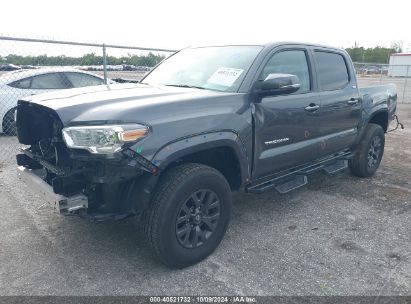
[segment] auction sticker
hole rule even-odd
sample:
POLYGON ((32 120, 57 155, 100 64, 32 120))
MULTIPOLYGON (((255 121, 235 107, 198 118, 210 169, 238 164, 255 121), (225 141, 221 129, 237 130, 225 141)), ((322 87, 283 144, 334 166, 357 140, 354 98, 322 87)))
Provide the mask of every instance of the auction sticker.
POLYGON ((216 70, 216 71, 207 81, 208 83, 213 84, 229 87, 233 85, 233 83, 237 80, 244 70, 243 69, 229 68, 225 67, 221 67, 216 70))

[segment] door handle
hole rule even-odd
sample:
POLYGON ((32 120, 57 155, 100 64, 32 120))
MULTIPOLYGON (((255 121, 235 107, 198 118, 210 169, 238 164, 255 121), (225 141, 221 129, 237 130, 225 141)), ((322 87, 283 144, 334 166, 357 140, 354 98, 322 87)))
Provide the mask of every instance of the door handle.
POLYGON ((354 105, 358 103, 359 101, 359 99, 357 98, 352 98, 346 102, 350 105, 354 105))
POLYGON ((319 109, 320 107, 319 105, 315 104, 311 103, 313 104, 311 104, 306 107, 305 108, 306 111, 313 112, 319 109))

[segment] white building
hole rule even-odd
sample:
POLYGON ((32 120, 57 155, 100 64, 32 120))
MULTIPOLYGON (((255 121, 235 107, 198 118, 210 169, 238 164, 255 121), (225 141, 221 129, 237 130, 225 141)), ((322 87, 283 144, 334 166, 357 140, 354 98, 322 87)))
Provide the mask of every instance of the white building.
POLYGON ((395 53, 390 55, 389 67, 388 72, 388 76, 393 77, 406 77, 406 76, 410 77, 411 75, 411 53, 395 53), (408 70, 408 75, 407 73, 408 70))

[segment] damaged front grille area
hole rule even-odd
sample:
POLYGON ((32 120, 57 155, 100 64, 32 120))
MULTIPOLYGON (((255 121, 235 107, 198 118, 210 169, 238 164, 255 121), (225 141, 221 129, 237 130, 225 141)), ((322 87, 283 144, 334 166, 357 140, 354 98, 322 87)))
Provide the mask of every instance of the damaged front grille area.
POLYGON ((16 158, 19 166, 19 174, 27 179, 34 179, 31 173, 35 173, 37 181, 43 179, 44 183, 37 182, 33 184, 42 186, 39 192, 43 193, 44 188, 48 185, 51 194, 46 197, 48 201, 58 201, 59 210, 65 209, 78 213, 87 214, 87 217, 106 217, 113 214, 120 215, 134 214, 139 213, 135 206, 136 196, 139 200, 142 208, 150 198, 145 185, 153 183, 157 180, 157 168, 145 159, 128 149, 115 155, 94 155, 85 150, 67 148, 62 138, 63 125, 55 110, 20 100, 17 112, 17 130, 20 143, 31 146, 22 150, 16 158), (83 198, 88 199, 85 205, 83 198), (51 193, 57 194, 57 199, 51 193))
POLYGON ((61 136, 62 124, 58 116, 53 110, 34 104, 24 101, 19 101, 17 111, 16 124, 19 142, 31 146, 21 150, 22 153, 16 156, 18 167, 18 176, 23 181, 46 202, 51 205, 62 214, 84 214, 87 210, 89 206, 88 197, 84 192, 85 184, 76 182, 77 176, 72 174, 73 164, 68 155, 68 153, 61 136), (62 177, 67 181, 63 184, 61 180, 62 177))
POLYGON ((67 149, 62 139, 61 132, 63 125, 56 112, 51 109, 35 104, 30 103, 26 101, 18 101, 16 125, 19 143, 31 146, 22 150, 23 154, 17 155, 17 163, 30 169, 36 169, 43 168, 45 172, 45 181, 51 185, 53 179, 57 176, 63 176, 68 175, 72 168, 72 162, 69 157, 67 149))

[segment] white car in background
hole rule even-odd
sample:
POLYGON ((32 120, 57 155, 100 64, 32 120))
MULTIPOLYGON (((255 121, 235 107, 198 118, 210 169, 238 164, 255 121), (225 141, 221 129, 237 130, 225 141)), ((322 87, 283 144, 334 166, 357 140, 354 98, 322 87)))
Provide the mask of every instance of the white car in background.
MULTIPOLYGON (((14 114, 18 100, 29 95, 34 95, 46 92, 57 90, 90 86, 100 85, 104 84, 104 78, 98 75, 72 68, 41 68, 32 70, 18 70, 4 73, 0 75, 0 133, 4 133, 7 135, 16 135, 14 114)), ((110 79, 109 83, 113 83, 110 79)))

